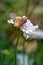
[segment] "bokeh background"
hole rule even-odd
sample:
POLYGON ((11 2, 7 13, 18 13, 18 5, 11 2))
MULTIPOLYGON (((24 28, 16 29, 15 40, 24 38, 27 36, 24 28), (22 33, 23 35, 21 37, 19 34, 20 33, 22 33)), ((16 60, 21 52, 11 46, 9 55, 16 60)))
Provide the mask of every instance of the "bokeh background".
POLYGON ((16 13, 16 14, 21 16, 25 15, 31 20, 34 25, 37 24, 38 24, 40 29, 43 29, 43 0, 0 0, 0 65, 15 65, 15 55, 16 51, 19 53, 22 53, 20 52, 24 53, 25 52, 29 54, 30 58, 33 58, 34 60, 34 65, 43 65, 43 40, 34 40, 36 39, 32 40, 27 39, 29 40, 25 40, 25 39, 22 34, 23 34, 21 30, 17 28, 16 28, 11 24, 7 23, 7 20, 10 19, 9 13, 10 14, 12 12, 16 13), (17 46, 17 50, 15 51, 15 49, 17 46))

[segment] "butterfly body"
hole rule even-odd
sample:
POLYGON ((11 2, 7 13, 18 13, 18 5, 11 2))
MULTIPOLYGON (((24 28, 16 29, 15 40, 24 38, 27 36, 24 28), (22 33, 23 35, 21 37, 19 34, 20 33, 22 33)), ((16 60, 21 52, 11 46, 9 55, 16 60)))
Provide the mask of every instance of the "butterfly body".
POLYGON ((15 20, 14 21, 14 26, 19 27, 20 27, 27 21, 22 18, 23 17, 17 16, 15 20))

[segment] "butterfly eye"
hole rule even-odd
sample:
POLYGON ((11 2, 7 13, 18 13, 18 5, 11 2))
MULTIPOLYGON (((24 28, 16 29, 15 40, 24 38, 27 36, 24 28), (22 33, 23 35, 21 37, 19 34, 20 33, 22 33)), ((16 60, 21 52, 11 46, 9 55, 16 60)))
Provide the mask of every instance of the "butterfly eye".
POLYGON ((10 17, 12 20, 16 20, 14 19, 18 16, 14 13, 10 13, 10 17))

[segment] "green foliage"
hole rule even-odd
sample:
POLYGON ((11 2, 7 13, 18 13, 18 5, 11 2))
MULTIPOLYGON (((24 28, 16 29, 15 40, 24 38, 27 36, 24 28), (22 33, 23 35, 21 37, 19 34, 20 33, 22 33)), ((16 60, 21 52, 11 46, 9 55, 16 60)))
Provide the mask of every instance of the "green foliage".
MULTIPOLYGON (((42 1, 39 0, 0 0, 0 65, 15 65, 15 47, 13 45, 11 40, 11 36, 14 34, 14 32, 17 33, 17 35, 20 35, 22 37, 20 34, 22 33, 20 31, 19 32, 17 31, 18 29, 14 28, 13 25, 11 25, 7 23, 7 19, 10 18, 9 15, 10 12, 14 12, 17 13, 18 15, 22 16, 22 15, 26 15, 29 17, 32 15, 34 16, 34 10, 35 10, 35 7, 40 6, 41 4, 40 4, 42 1), (16 29, 16 32, 15 32, 15 29, 16 29), (4 51, 4 50, 7 50, 7 51, 4 51), (31 7, 32 9, 30 9, 31 7), (8 54, 6 54, 7 52, 8 54), (2 51, 3 51, 3 52, 2 51)), ((35 64, 34 65, 36 64, 36 65, 43 65, 43 41, 40 42, 40 41, 38 42, 39 43, 39 47, 38 50, 35 55, 35 53, 32 56, 34 58, 35 61, 35 64)), ((37 15, 39 17, 39 19, 41 22, 39 24, 41 25, 41 28, 43 28, 43 12, 39 15, 39 14, 37 15), (40 24, 41 23, 41 24, 40 24)), ((38 9, 36 8, 36 9, 38 9)), ((36 10, 37 11, 37 10, 36 10)), ((39 11, 39 10, 38 10, 39 11)), ((38 21, 37 21, 38 22, 38 21)))

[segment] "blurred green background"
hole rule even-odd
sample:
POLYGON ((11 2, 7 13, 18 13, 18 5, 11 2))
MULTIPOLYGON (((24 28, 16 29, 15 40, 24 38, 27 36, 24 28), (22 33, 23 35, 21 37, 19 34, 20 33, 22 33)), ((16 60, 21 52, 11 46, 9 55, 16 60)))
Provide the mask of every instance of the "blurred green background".
POLYGON ((43 29, 43 0, 0 0, 0 65, 15 65, 15 54, 16 52, 15 51, 16 43, 18 43, 17 51, 18 51, 22 52, 23 48, 24 48, 25 52, 30 54, 30 57, 34 58, 34 62, 35 60, 34 65, 43 65, 43 40, 28 40, 26 41, 24 37, 22 35, 22 31, 21 33, 20 29, 16 28, 14 28, 12 24, 8 24, 7 21, 10 17, 9 15, 11 11, 12 12, 16 13, 16 14, 21 16, 25 15, 31 20, 33 24, 38 24, 39 26, 39 28, 43 29), (18 37, 18 35, 19 36, 19 40, 18 37), (24 47, 23 46, 24 43, 24 47), (18 42, 17 40, 18 39, 18 42))

